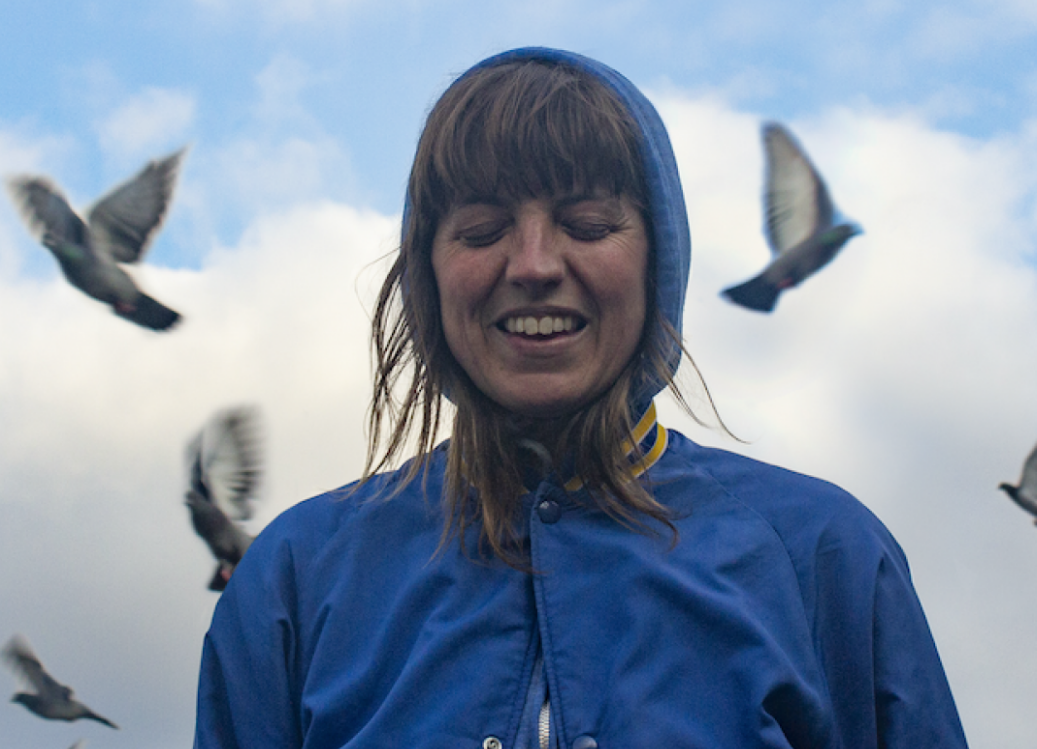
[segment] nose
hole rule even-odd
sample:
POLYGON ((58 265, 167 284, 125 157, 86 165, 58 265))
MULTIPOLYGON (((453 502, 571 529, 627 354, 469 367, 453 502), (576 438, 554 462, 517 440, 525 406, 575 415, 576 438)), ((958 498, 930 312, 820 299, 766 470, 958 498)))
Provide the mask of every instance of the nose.
POLYGON ((540 296, 559 285, 564 277, 565 271, 561 237, 549 211, 537 206, 530 206, 520 212, 516 219, 515 229, 512 234, 512 245, 509 249, 506 272, 507 282, 521 287, 534 296, 540 296))

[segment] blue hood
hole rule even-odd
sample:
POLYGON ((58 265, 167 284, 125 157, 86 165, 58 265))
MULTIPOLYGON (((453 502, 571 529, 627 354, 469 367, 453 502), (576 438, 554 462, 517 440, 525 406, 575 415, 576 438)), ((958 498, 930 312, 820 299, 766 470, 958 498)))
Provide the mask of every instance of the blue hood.
MULTIPOLYGON (((667 132, 657 111, 644 95, 624 76, 600 62, 572 52, 542 47, 527 47, 504 52, 486 59, 469 69, 458 80, 480 69, 521 60, 538 60, 566 64, 593 74, 615 92, 628 109, 643 134, 642 153, 648 188, 648 211, 652 220, 657 306, 662 315, 678 333, 682 332, 683 310, 690 270, 691 246, 689 225, 675 158, 667 132)), ((665 383, 653 382, 635 396, 635 409, 642 410, 650 398, 662 389, 665 383)), ((682 351, 674 345, 668 353, 671 372, 676 373, 682 351)), ((405 225, 409 206, 405 206, 405 225)))

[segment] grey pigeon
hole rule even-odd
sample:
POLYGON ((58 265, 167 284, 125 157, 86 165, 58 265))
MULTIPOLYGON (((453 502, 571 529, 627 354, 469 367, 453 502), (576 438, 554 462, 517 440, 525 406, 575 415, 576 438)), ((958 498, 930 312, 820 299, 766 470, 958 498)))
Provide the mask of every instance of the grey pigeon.
POLYGON ((119 728, 114 723, 92 711, 83 704, 74 699, 74 694, 72 689, 58 682, 46 672, 25 638, 16 634, 8 641, 3 651, 3 657, 15 672, 31 685, 34 693, 18 692, 12 698, 11 702, 19 702, 32 712, 41 717, 52 720, 73 721, 79 719, 90 719, 104 724, 114 729, 119 728))
POLYGON ((1012 485, 1008 483, 1001 483, 998 488, 1005 492, 1015 503, 1035 517, 1034 522, 1037 526, 1037 446, 1035 446, 1024 463, 1022 474, 1018 485, 1012 485))
POLYGON ((224 410, 215 414, 188 444, 187 455, 189 489, 185 496, 195 531, 206 543, 217 560, 217 568, 209 584, 209 590, 222 591, 253 539, 239 524, 251 517, 262 474, 262 434, 258 408, 244 406, 224 410))
POLYGON ((769 312, 773 310, 782 291, 798 284, 830 262, 848 240, 863 231, 859 226, 841 216, 833 204, 823 180, 791 133, 779 123, 763 124, 762 134, 766 156, 765 188, 763 198, 765 217, 765 233, 774 258, 764 271, 747 282, 724 290, 722 294, 732 302, 756 311, 769 312))
POLYGON ((37 176, 13 177, 8 183, 13 197, 30 229, 54 255, 68 281, 91 297, 111 306, 116 314, 146 328, 166 331, 180 319, 180 315, 139 290, 134 281, 121 265, 139 262, 164 219, 171 200, 184 148, 163 159, 151 161, 139 174, 102 197, 89 211, 86 222, 75 213, 57 187, 48 178, 37 176))

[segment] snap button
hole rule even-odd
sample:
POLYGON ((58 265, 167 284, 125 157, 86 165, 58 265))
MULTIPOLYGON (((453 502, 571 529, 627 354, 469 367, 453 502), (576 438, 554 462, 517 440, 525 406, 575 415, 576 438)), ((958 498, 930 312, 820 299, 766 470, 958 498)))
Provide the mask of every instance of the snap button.
POLYGON ((502 749, 503 745, 501 741, 497 737, 493 736, 489 736, 484 739, 482 745, 483 749, 502 749))
POLYGON ((581 735, 575 739, 572 745, 572 749, 597 749, 598 745, 596 741, 590 735, 581 735))
POLYGON ((537 512, 541 521, 546 524, 555 524, 560 518, 562 513, 560 504, 552 500, 543 500, 537 506, 537 512))

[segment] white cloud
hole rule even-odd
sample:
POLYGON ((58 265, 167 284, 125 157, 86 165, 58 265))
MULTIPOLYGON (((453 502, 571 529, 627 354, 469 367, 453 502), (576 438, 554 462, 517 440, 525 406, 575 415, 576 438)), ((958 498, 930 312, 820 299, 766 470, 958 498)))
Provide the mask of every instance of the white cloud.
MULTIPOLYGON (((82 698, 123 726, 111 746, 127 745, 180 746, 190 743, 198 647, 216 598, 204 589, 213 565, 204 546, 192 535, 183 503, 182 447, 213 409, 252 401, 262 406, 270 435, 266 500, 257 519, 261 525, 290 503, 355 478, 363 462, 363 420, 368 381, 366 312, 379 270, 365 268, 393 246, 399 220, 324 202, 264 218, 249 229, 236 247, 214 248, 197 272, 144 267, 135 274, 145 289, 186 316, 179 329, 159 335, 132 326, 56 277, 49 281, 0 280, 0 423, 0 510, 0 568, 22 572, 0 580, 0 633, 25 632, 50 667, 77 687, 82 698)), ((11 709, 0 714, 0 732, 13 746, 30 744, 38 723, 11 709)))
POLYGON ((757 116, 730 111, 718 102, 669 96, 660 102, 682 169, 695 247, 685 335, 726 419, 750 444, 743 447, 697 428, 667 407, 666 416, 699 439, 836 481, 860 496, 891 528, 906 550, 973 744, 1024 747, 1033 741, 1026 702, 1037 660, 1024 646, 1037 611, 1029 570, 1037 566, 1037 538, 1026 516, 995 488, 1000 480, 1016 481, 1022 461, 1037 438, 1037 385, 1037 274, 1032 259, 1037 240, 1037 173, 1032 132, 983 142, 932 129, 919 117, 868 110, 837 109, 810 120, 789 123, 826 177, 835 202, 866 230, 817 276, 785 294, 772 316, 758 315, 730 305, 717 296, 721 288, 758 272, 770 258, 760 228, 761 160, 757 116))
POLYGON ((96 124, 99 139, 105 150, 118 156, 136 158, 158 149, 179 145, 187 136, 194 122, 196 104, 193 96, 184 91, 154 87, 146 87, 139 93, 125 101, 96 124))
MULTIPOLYGON (((760 228, 761 157, 757 114, 734 110, 720 98, 655 96, 674 138, 691 218, 694 252, 685 334, 726 419, 750 444, 743 446, 696 427, 664 403, 663 420, 696 438, 834 480, 855 493, 889 525, 907 551, 973 745, 1028 749, 1032 742, 1028 703, 1037 657, 1027 645, 1037 608, 1030 571, 1037 568, 1037 537, 1026 516, 993 488, 1015 477, 1036 436, 1037 278, 1032 261, 1037 232, 1037 125, 986 143, 934 130, 921 117, 866 108, 832 110, 790 124, 826 177, 836 203, 865 229, 827 269, 786 294, 770 317, 747 312, 719 299, 720 288, 756 273, 770 258, 760 228)), ((258 402, 269 426, 269 471, 260 525, 289 504, 356 477, 363 459, 363 423, 369 391, 368 309, 396 237, 399 220, 320 199, 339 151, 335 140, 242 140, 191 173, 199 196, 226 192, 261 215, 233 246, 209 246, 197 271, 143 266, 136 275, 145 289, 186 316, 181 328, 163 335, 135 328, 54 276, 39 280, 0 272, 0 568, 19 572, 0 579, 0 633, 26 632, 48 665, 96 709, 124 725, 122 732, 104 738, 108 746, 174 747, 191 741, 198 646, 216 598, 203 589, 212 569, 207 550, 191 533, 182 500, 182 445, 214 409, 235 403, 258 402)), ((37 725, 14 709, 0 712, 0 734, 16 745, 38 745, 37 725)), ((17 256, 28 245, 12 242, 0 216, 0 258, 17 256)), ((14 148, 30 166, 49 157, 28 142, 14 148)))
MULTIPOLYGON (((338 199, 358 191, 350 154, 339 137, 328 132, 303 101, 304 92, 322 77, 296 58, 288 55, 277 55, 254 78, 254 97, 249 107, 252 114, 248 126, 225 141, 200 141, 192 148, 177 195, 176 210, 186 218, 179 226, 191 236, 182 236, 183 243, 189 246, 207 242, 213 236, 236 237, 241 228, 259 215, 330 197, 338 199)), ((201 252, 195 251, 192 256, 199 259, 201 252)))
POLYGON ((282 138, 261 134, 256 136, 241 136, 223 145, 193 148, 177 198, 175 209, 184 218, 181 228, 192 235, 188 238, 192 243, 207 241, 230 217, 232 225, 252 222, 255 217, 321 199, 329 195, 340 195, 353 186, 354 176, 350 159, 335 139, 319 134, 306 138, 288 135, 282 138))
POLYGON ((296 118, 301 118, 307 121, 311 119, 299 100, 301 93, 313 83, 314 74, 305 63, 294 57, 282 54, 273 58, 255 79, 259 97, 256 112, 258 119, 268 126, 296 118))

